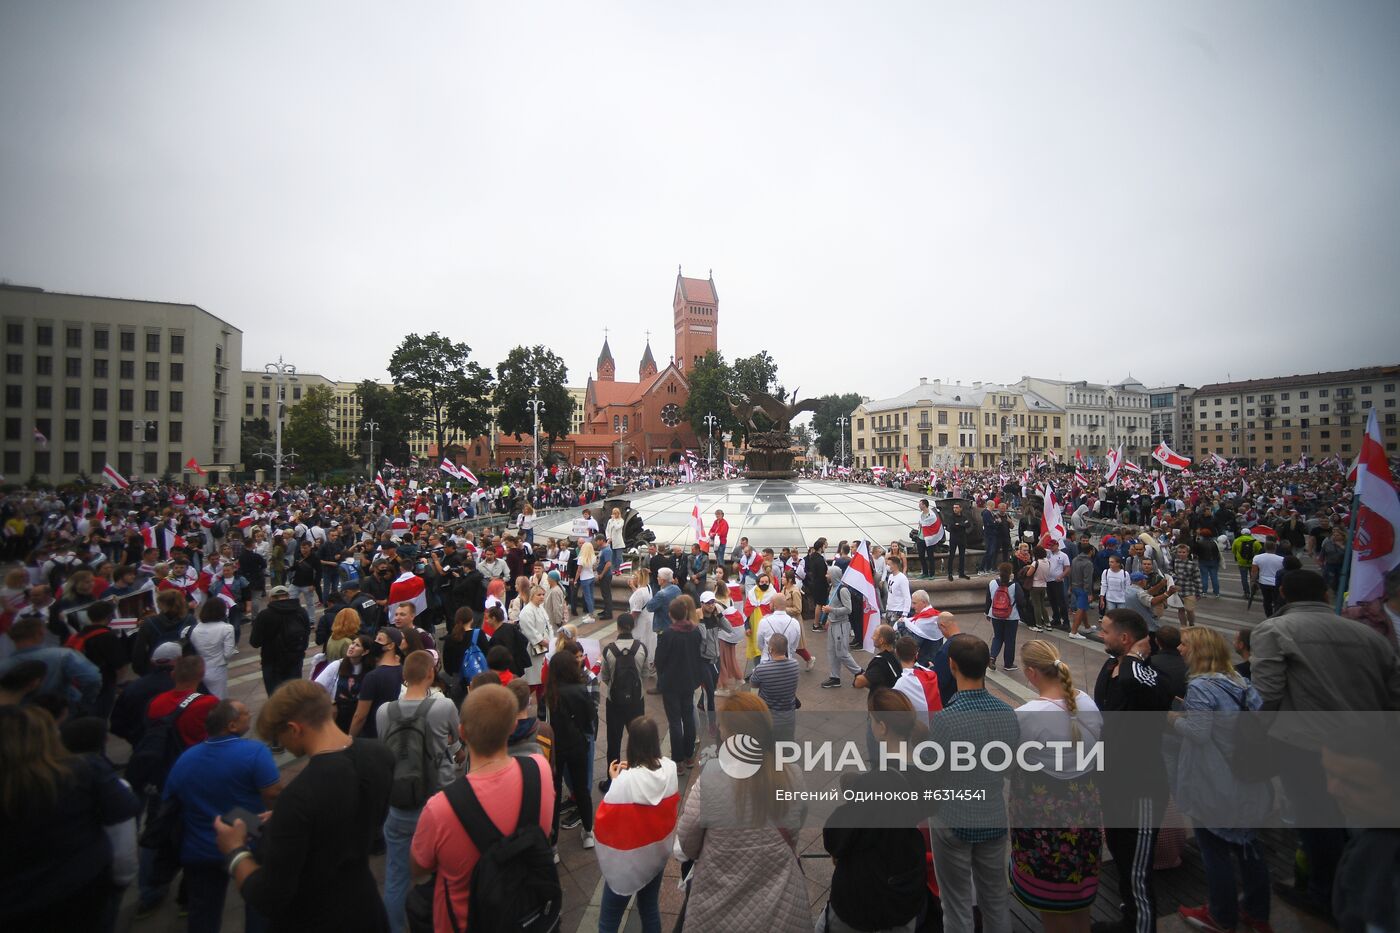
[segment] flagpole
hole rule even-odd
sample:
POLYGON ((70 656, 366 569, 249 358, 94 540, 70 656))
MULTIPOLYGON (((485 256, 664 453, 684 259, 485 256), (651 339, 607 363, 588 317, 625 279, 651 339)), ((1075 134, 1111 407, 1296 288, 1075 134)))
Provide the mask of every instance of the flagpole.
POLYGON ((1349 579, 1353 556, 1353 543, 1358 523, 1360 507, 1360 496, 1354 492, 1353 496, 1343 565, 1339 579, 1335 600, 1335 612, 1340 616, 1344 607, 1345 595, 1349 585, 1349 579))

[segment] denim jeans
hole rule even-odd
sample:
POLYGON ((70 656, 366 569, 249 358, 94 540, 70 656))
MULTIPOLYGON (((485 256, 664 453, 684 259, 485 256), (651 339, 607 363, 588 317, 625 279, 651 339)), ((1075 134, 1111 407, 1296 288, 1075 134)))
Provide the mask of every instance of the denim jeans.
MULTIPOLYGON (((662 928, 659 910, 659 892, 664 872, 660 872, 634 895, 637 900, 637 910, 641 923, 643 933, 660 933, 662 928)), ((625 910, 633 895, 622 895, 616 893, 605 883, 599 917, 598 933, 615 933, 619 930, 625 910)))
POLYGON ((1017 633, 1020 622, 1016 619, 990 619, 993 629, 993 637, 990 648, 990 659, 995 662, 999 651, 1004 648, 1004 656, 1003 667, 1008 667, 1014 665, 1017 633))
POLYGON ((392 933, 401 933, 406 929, 405 900, 411 884, 410 847, 420 814, 422 809, 402 809, 390 806, 383 828, 385 847, 385 869, 384 900, 392 933))
POLYGON ((724 565, 725 555, 727 545, 723 543, 716 546, 716 560, 719 565, 724 565))
POLYGON ((305 586, 289 585, 290 595, 301 602, 309 617, 314 621, 316 617, 317 594, 314 586, 305 586))
POLYGON ((1220 561, 1199 562, 1202 580, 1202 594, 1209 592, 1214 596, 1220 596, 1219 581, 1219 575, 1220 561))
MULTIPOLYGON (((224 864, 220 862, 187 864, 183 866, 188 896, 188 933, 220 933, 230 879, 224 864)), ((245 903, 245 933, 261 933, 268 928, 266 919, 245 903)))
POLYGON ((1254 921, 1268 921, 1271 895, 1269 870, 1256 841, 1247 845, 1231 843, 1207 829, 1197 827, 1195 831, 1208 888, 1208 904, 1211 916, 1227 929, 1233 929, 1238 922, 1240 907, 1254 921), (1243 898, 1237 902, 1235 862, 1238 862, 1243 898))
POLYGON ((587 615, 592 615, 595 607, 595 578, 580 579, 578 586, 587 615))
POLYGON ((1251 587, 1251 566, 1238 566, 1242 588, 1245 595, 1249 594, 1251 587))

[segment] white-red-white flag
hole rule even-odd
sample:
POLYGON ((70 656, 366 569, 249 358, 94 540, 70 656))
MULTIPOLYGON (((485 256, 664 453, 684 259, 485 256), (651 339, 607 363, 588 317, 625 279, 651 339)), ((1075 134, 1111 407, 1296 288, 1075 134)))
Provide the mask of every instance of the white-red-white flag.
POLYGON ((1124 460, 1122 463, 1122 468, 1130 473, 1141 475, 1143 471, 1137 464, 1130 460, 1124 460))
POLYGON ((474 486, 478 485, 478 481, 476 475, 465 466, 459 465, 458 470, 459 477, 468 483, 474 486))
POLYGON ((919 516, 920 532, 926 546, 933 546, 942 542, 947 535, 939 514, 936 509, 931 508, 926 516, 921 512, 919 516))
POLYGON ((1042 511, 1041 528, 1042 536, 1048 535, 1062 547, 1064 546, 1066 531, 1063 521, 1062 510, 1052 487, 1047 484, 1041 488, 1044 502, 1044 507, 1042 511))
POLYGON ((1158 472, 1154 472, 1153 487, 1154 495, 1164 498, 1169 497, 1168 485, 1164 474, 1158 472))
POLYGON ((33 431, 33 439, 37 447, 42 450, 46 450, 48 445, 48 439, 37 427, 33 431))
POLYGON ((1107 468, 1105 476, 1105 482, 1110 485, 1117 477, 1123 463, 1122 454, 1122 446, 1118 448, 1108 450, 1105 456, 1105 460, 1107 468))
POLYGON ((1217 452, 1211 452, 1211 458, 1214 465, 1220 468, 1225 468, 1229 466, 1229 461, 1217 452))
POLYGON ((1086 465, 1085 459, 1080 449, 1076 447, 1075 454, 1075 462, 1080 467, 1085 467, 1086 465))
POLYGON ((109 463, 105 463, 102 473, 103 479, 120 489, 126 489, 130 487, 130 482, 124 477, 109 463))
POLYGON ((1396 539, 1400 532, 1400 496, 1395 487, 1375 409, 1371 409, 1358 460, 1355 492, 1359 505, 1352 545, 1351 566, 1347 600, 1348 606, 1384 596, 1385 576, 1400 563, 1400 551, 1396 547, 1396 539))
POLYGON ((447 458, 444 457, 440 465, 440 470, 453 478, 462 478, 457 465, 447 458))
POLYGON ((708 553, 710 549, 710 540, 701 509, 699 496, 697 495, 694 501, 691 519, 695 534, 695 541, 700 547, 703 552, 708 553))
POLYGON ((427 606, 425 581, 411 572, 406 571, 397 578, 391 585, 387 603, 387 610, 391 617, 396 606, 401 603, 407 603, 413 606, 417 615, 425 611, 427 606))
POLYGON ((1172 451, 1165 441, 1160 441, 1151 454, 1152 458, 1169 468, 1181 470, 1190 465, 1191 459, 1172 451))
POLYGON ((1242 478, 1241 481, 1242 485, 1240 495, 1242 499, 1248 496, 1250 487, 1246 479, 1242 478))
POLYGON ((842 576, 842 583, 859 593, 863 598, 864 627, 863 646, 866 651, 874 651, 874 635, 879 619, 879 602, 874 580, 873 566, 866 541, 860 540, 842 576))

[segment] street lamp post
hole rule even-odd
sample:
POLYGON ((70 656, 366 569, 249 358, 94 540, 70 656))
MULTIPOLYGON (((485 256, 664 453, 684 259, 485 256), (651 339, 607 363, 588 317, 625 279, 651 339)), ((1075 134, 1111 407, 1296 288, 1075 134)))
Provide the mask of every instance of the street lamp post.
POLYGON ((273 458, 276 486, 280 487, 280 478, 283 465, 285 461, 282 450, 283 413, 285 400, 285 379, 296 379, 296 366, 285 362, 279 354, 279 359, 274 363, 266 363, 264 379, 273 379, 276 387, 276 406, 274 414, 276 420, 275 431, 275 447, 273 458))
POLYGON ((534 426, 532 434, 534 454, 534 466, 538 471, 539 461, 539 445, 538 441, 539 425, 539 414, 544 406, 538 396, 539 385, 535 383, 532 387, 532 397, 527 401, 527 405, 532 409, 534 418, 534 426))
POLYGON ((369 431, 369 443, 368 466, 369 474, 372 478, 375 474, 374 461, 374 432, 379 428, 379 424, 372 420, 367 420, 362 423, 369 431))
POLYGON ((713 474, 713 433, 715 424, 720 420, 712 413, 707 413, 703 420, 707 424, 708 432, 708 454, 707 458, 712 476, 713 474))
POLYGON ((849 417, 841 415, 836 420, 840 434, 839 441, 839 449, 838 466, 845 466, 845 452, 846 428, 849 424, 849 417))

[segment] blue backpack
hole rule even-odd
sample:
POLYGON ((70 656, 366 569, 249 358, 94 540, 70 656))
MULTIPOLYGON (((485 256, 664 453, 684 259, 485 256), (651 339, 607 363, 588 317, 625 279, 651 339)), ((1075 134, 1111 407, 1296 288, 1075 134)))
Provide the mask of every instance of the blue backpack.
POLYGON ((473 628, 470 644, 463 658, 461 670, 463 679, 468 682, 476 676, 488 670, 486 655, 478 645, 478 638, 482 629, 473 628))

